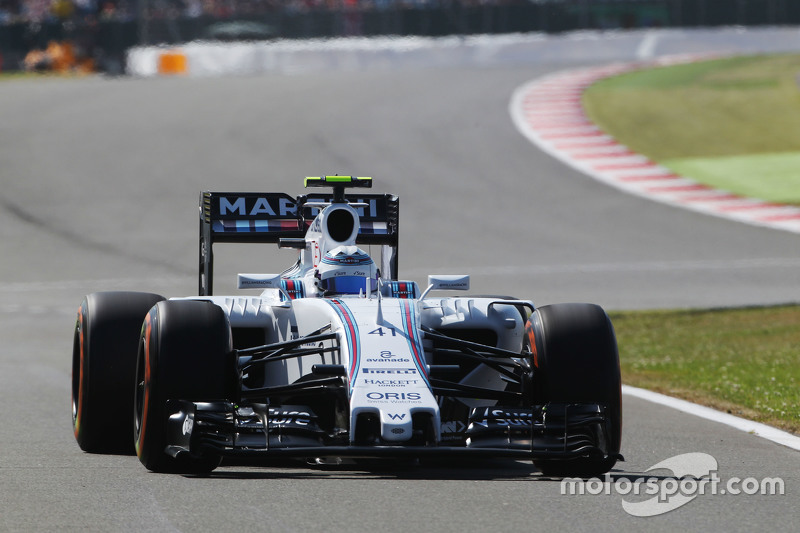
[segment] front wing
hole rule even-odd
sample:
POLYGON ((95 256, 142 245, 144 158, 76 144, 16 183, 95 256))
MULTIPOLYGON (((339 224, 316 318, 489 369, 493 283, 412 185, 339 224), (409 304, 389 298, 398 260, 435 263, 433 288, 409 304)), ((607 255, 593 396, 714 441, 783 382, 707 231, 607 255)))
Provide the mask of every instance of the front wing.
POLYGON ((607 419, 605 407, 597 404, 545 404, 528 409, 493 407, 473 408, 465 429, 463 445, 438 445, 434 443, 415 445, 358 445, 350 443, 346 433, 332 435, 316 426, 314 413, 301 406, 286 406, 271 408, 265 404, 254 404, 250 407, 238 407, 227 401, 197 402, 179 400, 168 403, 168 445, 165 451, 174 457, 184 454, 195 455, 209 453, 222 456, 269 457, 426 457, 449 456, 509 457, 523 459, 569 459, 581 457, 604 459, 610 456, 607 447, 607 419))

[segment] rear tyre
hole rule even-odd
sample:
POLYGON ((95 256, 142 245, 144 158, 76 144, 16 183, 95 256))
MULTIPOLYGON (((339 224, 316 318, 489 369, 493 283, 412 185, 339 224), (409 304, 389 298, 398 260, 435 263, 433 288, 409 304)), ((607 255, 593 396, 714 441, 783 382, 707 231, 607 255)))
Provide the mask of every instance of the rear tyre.
POLYGON ((135 445, 137 455, 145 467, 156 472, 189 473, 208 473, 219 465, 220 457, 211 453, 183 454, 175 458, 165 453, 167 442, 167 400, 207 401, 233 399, 236 382, 232 359, 232 338, 229 322, 222 308, 210 302, 191 300, 174 300, 157 303, 146 315, 141 331, 137 366, 135 399, 133 409, 135 445))
POLYGON ((563 477, 593 477, 607 472, 615 465, 620 449, 622 416, 621 401, 621 383, 617 343, 612 323, 603 309, 595 304, 568 303, 540 307, 531 316, 527 329, 529 333, 528 340, 534 353, 534 402, 541 404, 549 402, 560 403, 597 403, 606 407, 607 422, 606 427, 608 457, 603 459, 584 457, 567 460, 535 460, 534 464, 545 475, 563 477))
POLYGON ((133 453, 133 434, 127 413, 133 408, 134 382, 139 334, 142 320, 152 306, 165 298, 156 294, 132 292, 100 292, 87 295, 79 308, 74 333, 72 367, 72 410, 73 432, 81 450, 93 453, 133 453))

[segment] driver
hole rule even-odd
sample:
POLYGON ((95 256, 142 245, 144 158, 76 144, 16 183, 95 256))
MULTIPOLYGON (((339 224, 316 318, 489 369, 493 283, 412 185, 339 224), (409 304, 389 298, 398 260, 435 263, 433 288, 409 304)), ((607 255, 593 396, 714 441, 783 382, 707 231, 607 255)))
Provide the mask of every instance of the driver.
POLYGON ((338 294, 367 294, 377 290, 379 273, 374 261, 368 254, 356 246, 339 246, 327 252, 320 262, 317 269, 318 286, 323 295, 338 294))

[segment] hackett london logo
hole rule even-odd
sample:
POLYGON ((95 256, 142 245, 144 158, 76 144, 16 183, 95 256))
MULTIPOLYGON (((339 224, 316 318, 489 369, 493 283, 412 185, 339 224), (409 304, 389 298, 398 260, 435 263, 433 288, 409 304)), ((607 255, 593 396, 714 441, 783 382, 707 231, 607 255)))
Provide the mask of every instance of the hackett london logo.
POLYGON ((363 383, 366 385, 373 385, 381 387, 388 387, 405 386, 416 385, 419 380, 387 379, 364 379, 363 383))

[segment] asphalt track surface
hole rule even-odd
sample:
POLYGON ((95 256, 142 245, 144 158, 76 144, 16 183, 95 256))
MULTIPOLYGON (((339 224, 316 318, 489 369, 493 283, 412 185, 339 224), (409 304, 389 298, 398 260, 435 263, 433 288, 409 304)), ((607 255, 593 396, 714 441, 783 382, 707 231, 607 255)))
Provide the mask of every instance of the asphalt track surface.
MULTIPOLYGON (((753 33, 728 31, 562 37, 508 49, 474 65, 455 62, 451 68, 401 67, 218 79, 97 79, 25 81, 0 84, 0 299, 0 395, 0 530, 9 531, 409 531, 550 530, 567 527, 577 531, 792 530, 800 517, 797 501, 800 476, 797 452, 735 430, 639 400, 625 397, 623 449, 627 461, 618 465, 611 479, 637 479, 656 463, 681 453, 704 452, 717 458, 721 479, 782 477, 785 496, 703 495, 674 511, 651 518, 633 518, 622 510, 622 494, 564 496, 558 481, 544 478, 528 463, 510 462, 412 467, 397 465, 321 469, 282 463, 263 467, 228 464, 206 478, 148 474, 135 457, 82 454, 71 433, 69 407, 72 328, 76 308, 85 292, 113 289, 148 290, 175 297, 196 291, 197 201, 199 190, 263 190, 301 193, 302 176, 335 172, 373 175, 377 192, 393 192, 401 197, 401 276, 423 282, 427 273, 471 273, 475 292, 526 296, 539 305, 561 301, 590 300, 611 309, 754 305, 800 301, 800 248, 797 235, 749 226, 673 208, 621 193, 579 174, 537 150, 514 129, 507 110, 511 94, 521 83, 562 68, 666 53, 729 50, 780 50, 800 47, 800 32, 787 29, 753 33)), ((292 262, 290 251, 226 248, 219 249, 218 294, 236 271, 274 271, 292 262)))

